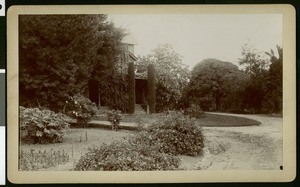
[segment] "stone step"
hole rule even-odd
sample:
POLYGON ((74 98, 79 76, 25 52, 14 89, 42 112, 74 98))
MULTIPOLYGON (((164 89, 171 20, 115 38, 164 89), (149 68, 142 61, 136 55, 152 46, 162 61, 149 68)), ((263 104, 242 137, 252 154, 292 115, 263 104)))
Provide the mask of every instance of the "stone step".
POLYGON ((135 104, 135 110, 134 114, 146 114, 146 112, 142 107, 140 104, 135 104))

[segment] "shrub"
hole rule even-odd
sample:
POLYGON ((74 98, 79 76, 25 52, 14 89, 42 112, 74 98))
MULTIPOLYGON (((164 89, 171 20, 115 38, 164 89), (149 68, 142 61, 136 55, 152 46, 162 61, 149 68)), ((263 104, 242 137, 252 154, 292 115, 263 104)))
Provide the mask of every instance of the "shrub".
POLYGON ((184 114, 189 116, 192 117, 197 118, 197 119, 205 117, 203 110, 197 105, 193 104, 192 103, 191 107, 187 108, 184 110, 184 114))
POLYGON ((153 124, 146 128, 145 132, 139 133, 136 138, 137 140, 139 139, 143 140, 140 142, 150 142, 150 144, 156 144, 161 152, 176 155, 180 154, 187 155, 197 155, 201 152, 204 145, 203 141, 204 137, 203 138, 201 127, 197 125, 195 119, 185 116, 179 112, 170 112, 165 118, 161 118, 153 124))
POLYGON ((69 101, 66 101, 67 105, 66 107, 67 113, 70 116, 76 119, 78 124, 82 124, 84 125, 90 121, 93 116, 97 113, 97 108, 95 104, 96 103, 93 103, 87 98, 81 95, 76 95, 72 97, 69 97, 69 101))
POLYGON ((132 140, 128 140, 125 142, 114 142, 108 145, 104 144, 102 146, 89 148, 88 152, 80 158, 74 169, 81 171, 95 171, 99 170, 110 171, 141 171, 148 170, 146 171, 155 170, 176 170, 179 166, 180 160, 174 156, 159 152, 155 146, 149 144, 145 145, 146 142, 139 144, 132 140))
POLYGON ((120 121, 122 120, 122 116, 121 111, 117 110, 111 110, 106 113, 107 120, 111 123, 112 129, 113 130, 117 130, 119 127, 120 121))
POLYGON ((28 171, 37 170, 42 168, 46 168, 53 167, 57 165, 64 164, 68 162, 69 160, 69 155, 64 152, 66 151, 62 150, 58 150, 56 151, 54 150, 49 151, 43 150, 45 151, 38 150, 40 151, 36 151, 33 149, 31 149, 30 152, 28 151, 21 150, 19 156, 19 170, 24 171, 28 171))
POLYGON ((52 111, 44 109, 41 110, 37 108, 27 108, 20 106, 20 137, 21 141, 37 143, 53 143, 62 142, 62 138, 65 132, 69 127, 69 123, 71 120, 69 117, 61 113, 56 113, 52 111))

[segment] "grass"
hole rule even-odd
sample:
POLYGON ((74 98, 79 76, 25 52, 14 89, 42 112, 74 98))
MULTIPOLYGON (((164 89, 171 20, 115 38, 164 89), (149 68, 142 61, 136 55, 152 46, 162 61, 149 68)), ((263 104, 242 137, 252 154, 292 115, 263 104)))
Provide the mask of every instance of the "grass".
POLYGON ((206 112, 205 116, 207 117, 200 119, 196 120, 200 123, 201 126, 206 127, 232 127, 249 126, 256 126, 262 124, 258 121, 242 117, 231 116, 214 114, 207 114, 206 112))
MULTIPOLYGON (((138 120, 140 118, 144 124, 145 123, 150 124, 154 122, 158 119, 163 117, 163 114, 159 113, 155 113, 157 114, 123 114, 123 119, 120 121, 123 122, 136 123, 138 120)), ((108 121, 107 120, 105 115, 100 115, 102 116, 94 116, 93 119, 94 120, 108 121)))
MULTIPOLYGON (((229 127, 250 126, 256 126, 262 124, 258 121, 242 117, 231 116, 215 114, 211 114, 205 113, 205 117, 197 120, 200 124, 201 126, 206 127, 229 127)), ((136 123, 138 118, 140 118, 143 123, 145 123, 150 124, 154 122, 158 119, 163 117, 163 115, 161 114, 145 114, 139 115, 133 114, 131 115, 125 114, 121 122, 127 122, 136 123)), ((106 121, 106 117, 102 116, 98 116, 93 119, 102 120, 106 121)))

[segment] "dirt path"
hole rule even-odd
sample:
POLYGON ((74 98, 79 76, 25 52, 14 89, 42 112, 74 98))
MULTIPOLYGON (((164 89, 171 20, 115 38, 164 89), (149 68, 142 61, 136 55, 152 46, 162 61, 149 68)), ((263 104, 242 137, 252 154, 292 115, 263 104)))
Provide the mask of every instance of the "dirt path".
POLYGON ((182 166, 188 169, 196 169, 219 170, 252 170, 267 169, 265 170, 274 169, 279 170, 282 163, 282 118, 257 115, 249 115, 227 114, 220 113, 220 115, 229 115, 249 118, 260 121, 262 124, 259 126, 237 127, 203 127, 205 138, 206 147, 203 155, 194 158, 186 157, 182 157, 184 163, 189 163, 182 166))

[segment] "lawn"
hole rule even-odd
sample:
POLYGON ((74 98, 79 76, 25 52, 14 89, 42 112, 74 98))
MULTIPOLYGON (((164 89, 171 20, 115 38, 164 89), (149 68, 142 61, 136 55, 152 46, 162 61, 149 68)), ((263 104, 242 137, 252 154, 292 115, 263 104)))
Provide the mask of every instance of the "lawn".
MULTIPOLYGON (((234 127, 249 126, 253 126, 260 125, 260 122, 255 120, 242 117, 231 116, 215 114, 211 114, 205 113, 205 117, 196 120, 198 121, 201 126, 206 127, 234 127)), ((143 122, 143 123, 150 124, 154 122, 158 119, 163 117, 165 115, 159 114, 147 114, 137 115, 133 114, 133 115, 126 114, 123 119, 122 122, 138 123, 136 122, 139 120, 143 122)), ((103 116, 97 116, 93 118, 99 120, 104 120, 105 122, 106 118, 103 116)))
MULTIPOLYGON (((250 126, 255 126, 260 125, 260 122, 255 120, 242 117, 230 116, 225 115, 213 114, 205 113, 205 117, 197 120, 201 126, 206 127, 229 127, 250 126)), ((160 114, 147 114, 137 115, 133 114, 133 115, 126 114, 122 120, 122 122, 126 122, 135 123, 140 119, 143 123, 150 124, 154 122, 158 119, 164 117, 164 115, 160 114)), ((99 120, 104 120, 105 122, 106 118, 103 116, 97 116, 93 118, 99 120)))
POLYGON ((231 127, 250 126, 256 126, 261 124, 260 122, 255 120, 242 117, 231 116, 214 114, 210 114, 206 113, 204 118, 202 118, 197 120, 200 124, 201 126, 206 127, 231 127))

